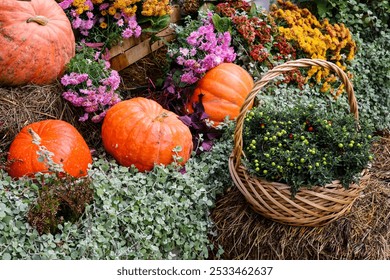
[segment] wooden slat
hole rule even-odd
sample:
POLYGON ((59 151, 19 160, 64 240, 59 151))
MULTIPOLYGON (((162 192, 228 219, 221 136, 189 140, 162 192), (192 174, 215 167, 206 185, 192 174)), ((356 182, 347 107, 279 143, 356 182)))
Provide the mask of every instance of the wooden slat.
MULTIPOLYGON (((144 34, 139 38, 130 38, 125 40, 120 44, 117 45, 110 49, 110 53, 111 57, 110 61, 111 65, 111 68, 118 71, 122 70, 156 50, 165 45, 163 41, 172 41, 175 37, 174 31, 171 27, 167 27, 156 34, 156 36, 161 38, 163 40, 158 40, 152 43, 150 36, 144 34)), ((180 21, 180 10, 178 6, 173 6, 173 11, 171 14, 171 21, 172 23, 180 21)))
POLYGON ((142 39, 138 38, 130 37, 132 38, 124 39, 120 44, 116 45, 109 50, 111 58, 112 57, 114 57, 120 54, 125 52, 128 49, 135 45, 140 43, 142 39))
MULTIPOLYGON (((116 56, 111 59, 111 68, 118 71, 122 70, 132 64, 146 56, 152 52, 156 50, 165 45, 162 40, 158 40, 151 44, 151 38, 149 38, 132 47, 123 53, 116 56)), ((170 41, 174 39, 175 35, 172 29, 167 28, 157 34, 158 37, 163 37, 165 41, 170 41)))

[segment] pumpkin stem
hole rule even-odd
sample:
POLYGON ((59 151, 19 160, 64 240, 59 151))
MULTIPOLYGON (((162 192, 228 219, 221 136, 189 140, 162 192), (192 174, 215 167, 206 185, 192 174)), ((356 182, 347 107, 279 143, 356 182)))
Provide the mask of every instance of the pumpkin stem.
POLYGON ((26 21, 27 23, 34 22, 42 26, 48 25, 47 24, 49 20, 47 19, 49 18, 47 18, 43 16, 33 16, 35 17, 31 17, 26 21))
POLYGON ((28 128, 28 132, 32 137, 32 143, 39 146, 41 143, 41 139, 39 135, 31 128, 28 128))
POLYGON ((165 112, 164 112, 160 114, 154 119, 154 121, 158 121, 162 122, 167 116, 168 118, 168 114, 165 112))

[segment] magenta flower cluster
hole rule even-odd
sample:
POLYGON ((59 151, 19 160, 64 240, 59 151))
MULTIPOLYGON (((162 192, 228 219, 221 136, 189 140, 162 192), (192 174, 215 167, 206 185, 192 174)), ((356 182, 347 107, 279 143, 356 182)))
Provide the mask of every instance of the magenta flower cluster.
POLYGON ((203 24, 196 30, 191 32, 185 40, 185 43, 180 45, 180 47, 172 48, 168 49, 168 54, 182 68, 181 82, 190 85, 196 82, 209 70, 224 62, 232 62, 236 59, 236 54, 233 47, 231 47, 231 34, 228 32, 221 33, 216 30, 211 19, 211 14, 203 22, 203 24))
POLYGON ((107 12, 107 11, 111 4, 107 1, 100 1, 100 4, 95 4, 90 0, 85 0, 84 5, 88 7, 88 9, 84 10, 80 13, 74 4, 75 0, 62 0, 59 4, 63 10, 64 10, 71 22, 73 29, 78 30, 82 36, 88 37, 94 37, 90 34, 93 29, 98 29, 103 33, 106 31, 110 33, 117 32, 122 38, 139 37, 142 30, 137 21, 135 15, 129 16, 119 9, 112 15, 107 12))
POLYGON ((109 65, 108 61, 101 62, 103 59, 95 56, 95 60, 87 61, 89 62, 91 69, 96 69, 90 73, 74 72, 66 73, 61 79, 61 83, 67 91, 62 93, 62 97, 76 107, 81 107, 84 109, 84 113, 78 120, 83 122, 89 119, 95 123, 101 122, 105 116, 108 109, 122 100, 116 92, 120 84, 120 77, 117 71, 109 69, 109 65))

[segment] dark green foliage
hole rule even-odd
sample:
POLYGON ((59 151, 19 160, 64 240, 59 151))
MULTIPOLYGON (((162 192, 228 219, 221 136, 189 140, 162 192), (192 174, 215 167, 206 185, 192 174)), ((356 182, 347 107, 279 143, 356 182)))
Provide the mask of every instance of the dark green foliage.
POLYGON ((277 109, 269 107, 259 107, 252 110, 246 117, 244 128, 244 150, 247 156, 246 163, 250 171, 259 177, 263 177, 269 180, 283 182, 291 186, 293 196, 301 187, 311 187, 317 185, 321 186, 332 182, 332 180, 339 179, 346 188, 351 183, 357 181, 359 173, 364 169, 372 158, 370 151, 372 139, 372 127, 365 123, 361 123, 361 129, 357 130, 357 123, 351 114, 343 114, 339 112, 320 110, 312 104, 308 106, 297 106, 293 108, 287 108, 277 109))
POLYGON ((351 32, 356 35, 358 34, 368 42, 376 39, 382 36, 382 32, 389 28, 390 14, 390 2, 387 0, 373 0, 375 1, 367 0, 317 0, 313 1, 301 0, 293 1, 299 4, 308 6, 314 13, 317 12, 317 15, 322 18, 328 18, 333 23, 343 23, 350 28, 351 32))
POLYGON ((390 130, 390 50, 389 46, 390 38, 390 32, 386 31, 381 38, 369 43, 365 43, 360 40, 359 46, 360 46, 357 54, 352 62, 351 72, 353 73, 353 82, 356 96, 358 101, 361 118, 369 120, 374 124, 376 130, 390 130))

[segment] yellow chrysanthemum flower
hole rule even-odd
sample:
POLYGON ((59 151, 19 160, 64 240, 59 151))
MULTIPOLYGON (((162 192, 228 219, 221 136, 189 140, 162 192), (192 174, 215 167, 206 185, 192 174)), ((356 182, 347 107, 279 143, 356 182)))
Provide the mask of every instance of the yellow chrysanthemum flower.
POLYGON ((160 1, 154 0, 147 0, 143 2, 141 14, 145 16, 163 16, 168 14, 171 13, 171 8, 169 4, 169 0, 160 1))
POLYGON ((112 16, 116 14, 117 11, 115 7, 112 6, 108 8, 108 14, 112 15, 112 16))
POLYGON ((85 1, 87 0, 75 0, 72 4, 73 7, 75 7, 75 10, 78 15, 81 15, 84 11, 88 11, 89 10, 89 6, 85 4, 85 1))
MULTIPOLYGON (((330 24, 328 20, 318 21, 314 15, 307 9, 301 9, 290 1, 278 0, 276 5, 271 5, 271 14, 276 21, 283 21, 283 26, 279 26, 279 33, 288 40, 294 42, 308 57, 313 58, 325 59, 333 62, 344 70, 346 69, 345 60, 352 60, 355 54, 356 48, 356 44, 352 38, 349 29, 342 24, 330 24)), ((307 80, 313 77, 317 83, 325 82, 320 91, 326 92, 330 91, 330 84, 335 79, 325 80, 330 73, 329 69, 324 70, 317 67, 312 67, 308 72, 308 76, 307 80)))
POLYGON ((101 27, 99 28, 106 29, 108 26, 106 22, 101 22, 99 26, 101 27))

